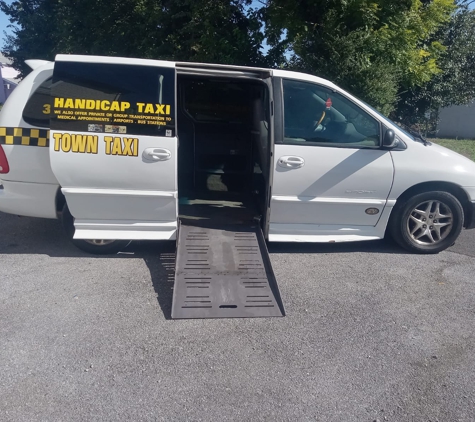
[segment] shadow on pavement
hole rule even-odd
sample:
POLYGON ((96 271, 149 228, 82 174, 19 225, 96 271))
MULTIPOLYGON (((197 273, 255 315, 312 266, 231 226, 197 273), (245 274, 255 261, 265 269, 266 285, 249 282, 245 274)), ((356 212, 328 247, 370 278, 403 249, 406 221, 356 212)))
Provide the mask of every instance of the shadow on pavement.
POLYGON ((140 249, 136 252, 135 257, 142 257, 144 260, 150 272, 152 283, 155 291, 157 295, 157 299, 166 320, 171 319, 171 311, 173 295, 175 268, 175 241, 171 242, 144 242, 136 246, 140 249), (143 248, 143 252, 139 250, 143 248))
MULTIPOLYGON (((175 242, 145 241, 132 242, 124 251, 116 255, 100 256, 90 255, 81 251, 72 245, 67 238, 59 221, 25 217, 21 217, 0 213, 0 254, 24 254, 47 255, 51 257, 63 257, 97 259, 122 259, 139 258, 143 259, 149 270, 154 289, 157 295, 157 300, 166 319, 170 319, 173 292, 175 259, 175 242)), ((364 242, 316 244, 300 243, 275 243, 267 245, 271 254, 277 253, 304 254, 321 253, 325 254, 361 252, 366 253, 404 254, 407 253, 391 241, 379 240, 364 242)))
POLYGON ((69 242, 59 221, 53 220, 14 216, 0 213, 0 255, 7 255, 11 254, 20 255, 46 255, 51 257, 101 259, 124 259, 139 258, 143 259, 149 270, 153 286, 156 293, 158 302, 166 319, 170 319, 174 279, 175 251, 175 242, 144 241, 133 242, 119 254, 102 256, 91 255, 81 251, 69 242))
POLYGON ((362 253, 379 253, 404 255, 406 254, 411 254, 400 247, 396 243, 389 239, 385 240, 362 241, 358 242, 330 243, 274 243, 268 244, 269 253, 291 253, 302 254, 321 253, 325 254, 340 253, 353 253, 357 252, 362 253))

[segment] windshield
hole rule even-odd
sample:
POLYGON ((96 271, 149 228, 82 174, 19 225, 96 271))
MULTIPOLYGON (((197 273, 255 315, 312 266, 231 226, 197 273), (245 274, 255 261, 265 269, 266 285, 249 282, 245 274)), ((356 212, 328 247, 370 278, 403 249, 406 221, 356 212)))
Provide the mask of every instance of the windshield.
POLYGON ((376 109, 370 105, 365 102, 361 100, 360 101, 362 102, 381 117, 384 120, 392 125, 396 126, 396 127, 412 140, 415 140, 414 136, 400 126, 396 123, 391 120, 376 109))

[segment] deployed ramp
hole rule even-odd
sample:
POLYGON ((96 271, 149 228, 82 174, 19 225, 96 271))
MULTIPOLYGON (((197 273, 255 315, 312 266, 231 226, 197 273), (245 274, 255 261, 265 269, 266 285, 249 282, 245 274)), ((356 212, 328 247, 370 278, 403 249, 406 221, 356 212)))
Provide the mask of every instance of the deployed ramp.
POLYGON ((172 310, 172 318, 224 318, 285 316, 284 310, 262 232, 259 226, 238 225, 228 226, 215 226, 196 223, 180 224, 177 246, 176 268, 172 310))

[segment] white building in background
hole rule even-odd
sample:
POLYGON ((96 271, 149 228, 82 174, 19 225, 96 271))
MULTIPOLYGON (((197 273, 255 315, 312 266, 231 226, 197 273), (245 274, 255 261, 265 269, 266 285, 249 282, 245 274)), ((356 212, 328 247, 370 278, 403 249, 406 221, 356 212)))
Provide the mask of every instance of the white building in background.
POLYGON ((470 104, 459 106, 453 106, 441 109, 439 116, 439 119, 437 137, 444 138, 475 139, 475 101, 470 104))
POLYGON ((18 84, 20 80, 18 76, 20 73, 10 66, 11 62, 0 53, 0 76, 1 80, 0 89, 0 104, 3 104, 13 90, 18 84))

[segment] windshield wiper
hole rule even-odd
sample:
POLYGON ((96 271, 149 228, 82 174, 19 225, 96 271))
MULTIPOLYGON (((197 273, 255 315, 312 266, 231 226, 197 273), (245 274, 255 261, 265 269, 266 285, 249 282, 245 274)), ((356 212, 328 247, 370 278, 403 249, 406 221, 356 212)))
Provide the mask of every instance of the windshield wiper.
POLYGON ((400 122, 395 124, 402 127, 404 129, 415 138, 415 140, 421 141, 425 146, 430 145, 430 142, 422 136, 420 132, 417 132, 406 125, 400 122))
POLYGON ((414 131, 409 132, 417 139, 421 140, 425 146, 426 146, 430 144, 421 134, 414 131))

